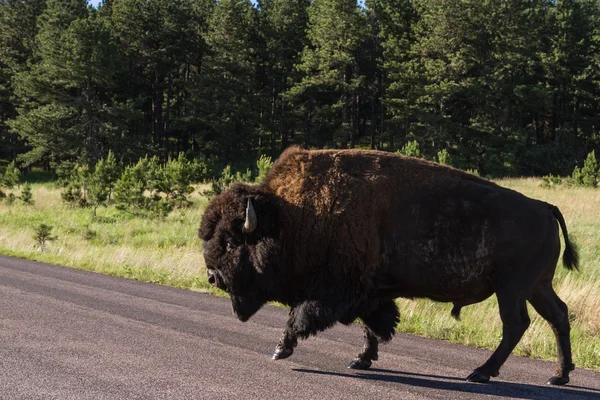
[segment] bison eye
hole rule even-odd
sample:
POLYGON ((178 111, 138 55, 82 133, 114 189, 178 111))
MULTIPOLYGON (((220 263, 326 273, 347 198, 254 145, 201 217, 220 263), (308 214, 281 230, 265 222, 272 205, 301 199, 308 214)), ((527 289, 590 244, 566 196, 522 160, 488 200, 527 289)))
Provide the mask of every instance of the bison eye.
POLYGON ((233 251, 235 247, 235 245, 230 241, 228 241, 226 245, 226 251, 229 252, 233 251))
POLYGON ((227 252, 231 252, 237 248, 239 244, 237 242, 234 237, 230 237, 226 239, 226 250, 227 252))

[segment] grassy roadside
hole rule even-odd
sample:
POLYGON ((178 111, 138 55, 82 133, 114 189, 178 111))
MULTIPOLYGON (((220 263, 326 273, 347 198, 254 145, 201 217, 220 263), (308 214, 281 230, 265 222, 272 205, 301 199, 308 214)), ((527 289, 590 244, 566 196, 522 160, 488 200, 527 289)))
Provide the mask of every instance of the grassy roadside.
MULTIPOLYGON (((71 208, 62 203, 59 190, 46 185, 36 183, 32 186, 35 205, 31 207, 16 203, 10 206, 0 202, 0 254, 46 262, 144 281, 217 294, 207 282, 201 248, 196 232, 207 201, 196 192, 190 197, 194 205, 186 210, 174 212, 164 219, 142 219, 118 212, 113 207, 98 209, 98 218, 92 218, 92 210, 71 208), (33 238, 34 230, 40 223, 51 224, 58 239, 50 244, 45 252, 39 253, 33 238)), ((570 307, 574 360, 577 366, 600 370, 600 239, 600 190, 573 188, 541 189, 537 179, 512 179, 498 181, 501 185, 515 189, 529 196, 550 202, 558 206, 565 217, 570 233, 579 244, 582 262, 580 272, 568 272, 559 265, 555 279, 555 287, 559 295, 570 307)), ((501 325, 495 298, 463 309, 460 323, 450 317, 450 305, 424 300, 398 300, 402 318, 397 330, 474 346, 495 349, 501 337, 501 325)), ((556 357, 554 338, 548 325, 530 308, 532 323, 516 350, 516 354, 552 360, 556 357)))

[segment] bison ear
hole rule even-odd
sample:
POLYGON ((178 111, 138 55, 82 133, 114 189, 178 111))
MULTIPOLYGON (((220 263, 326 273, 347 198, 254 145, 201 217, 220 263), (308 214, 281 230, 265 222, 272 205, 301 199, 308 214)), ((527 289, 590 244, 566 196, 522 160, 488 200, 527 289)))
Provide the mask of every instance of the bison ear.
POLYGON ((210 207, 210 204, 203 214, 201 224, 198 233, 199 237, 204 241, 210 240, 214 234, 215 229, 217 225, 221 219, 221 215, 218 211, 217 207, 210 207))

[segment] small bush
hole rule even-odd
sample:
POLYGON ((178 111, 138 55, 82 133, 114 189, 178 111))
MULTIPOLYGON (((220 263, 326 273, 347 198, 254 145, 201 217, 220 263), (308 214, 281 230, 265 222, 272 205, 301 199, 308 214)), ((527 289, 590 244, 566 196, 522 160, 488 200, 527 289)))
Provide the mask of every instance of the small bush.
POLYGON ((262 182, 269 172, 273 165, 273 162, 271 158, 265 155, 260 155, 262 156, 258 159, 256 164, 258 169, 258 175, 256 179, 257 182, 262 182))
POLYGON ((581 169, 579 167, 575 167, 569 180, 569 184, 577 186, 596 187, 598 186, 598 181, 600 178, 600 166, 597 161, 595 156, 595 152, 593 151, 588 154, 581 169))
POLYGON ((83 233, 83 237, 86 241, 90 241, 96 238, 97 236, 97 232, 93 230, 90 229, 89 226, 85 226, 85 229, 83 233))
POLYGON ((116 183, 114 192, 115 196, 116 207, 120 210, 136 214, 150 209, 151 197, 144 195, 146 191, 151 189, 151 180, 156 180, 158 168, 158 162, 156 158, 145 158, 139 160, 137 164, 126 167, 122 175, 116 183))
POLYGON ((466 172, 479 177, 480 176, 480 172, 479 174, 478 170, 474 169, 467 169, 466 172))
POLYGON ((397 154, 401 154, 407 156, 415 157, 418 158, 422 158, 422 152, 421 154, 419 143, 415 140, 406 143, 400 150, 396 151, 397 154))
POLYGON ((182 207, 190 203, 185 196, 193 191, 190 185, 194 174, 194 165, 183 158, 181 153, 179 159, 175 160, 170 159, 165 166, 161 166, 156 157, 140 159, 136 165, 126 167, 121 177, 115 185, 115 202, 118 209, 135 215, 150 213, 160 217, 165 217, 177 206, 182 207))
POLYGON ((595 152, 593 150, 587 157, 581 170, 581 174, 583 177, 583 185, 589 187, 597 187, 600 174, 600 168, 595 156, 595 152))
POLYGON ((451 166, 452 164, 452 159, 450 153, 445 149, 441 150, 437 154, 438 163, 445 165, 451 166))
POLYGON ((0 176, 0 186, 3 186, 9 189, 11 189, 19 184, 21 174, 20 170, 15 167, 14 161, 7 165, 7 167, 5 172, 3 176, 0 176))
POLYGON ((33 205, 34 203, 31 187, 29 184, 25 184, 23 188, 21 194, 18 198, 24 203, 27 205, 33 205))
POLYGON ((545 188, 555 188, 560 185, 562 184, 562 178, 559 176, 554 176, 552 174, 542 177, 542 183, 541 181, 540 187, 545 188))
POLYGON ((37 243, 39 247, 39 251, 42 252, 44 251, 47 243, 51 241, 55 241, 58 237, 52 235, 53 226, 45 224, 40 224, 35 231, 34 239, 37 243))
POLYGON ((238 171, 234 176, 231 170, 231 166, 227 165, 223 170, 221 174, 221 177, 215 180, 211 181, 211 185, 209 189, 202 192, 202 195, 210 199, 220 194, 226 190, 235 182, 245 182, 247 183, 252 181, 252 174, 250 169, 247 169, 243 174, 238 171))
POLYGON ((93 178, 96 191, 96 195, 106 193, 106 196, 101 196, 101 202, 110 201, 115 184, 122 174, 122 166, 116 159, 113 152, 110 150, 105 160, 104 158, 99 160, 94 169, 93 178))

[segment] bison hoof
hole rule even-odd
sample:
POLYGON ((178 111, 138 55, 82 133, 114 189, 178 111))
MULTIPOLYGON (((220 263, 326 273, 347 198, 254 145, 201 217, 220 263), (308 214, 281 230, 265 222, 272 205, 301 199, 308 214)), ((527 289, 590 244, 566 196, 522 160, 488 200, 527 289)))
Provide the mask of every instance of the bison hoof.
POLYGON ((352 361, 347 367, 347 368, 351 369, 364 370, 368 369, 372 364, 371 360, 361 359, 360 358, 352 361))
POLYGON ((489 382, 490 378, 490 376, 478 370, 476 370, 468 376, 466 380, 470 382, 481 383, 485 383, 489 382))
POLYGON ((278 360, 287 358, 292 355, 294 351, 293 347, 278 347, 280 346, 276 347, 275 351, 272 357, 273 360, 278 360))
POLYGON ((568 377, 554 376, 547 382, 550 385, 564 385, 568 383, 569 382, 569 378, 568 377))

